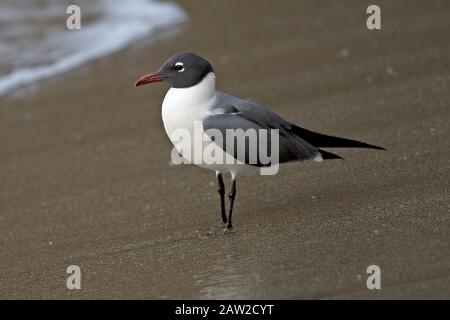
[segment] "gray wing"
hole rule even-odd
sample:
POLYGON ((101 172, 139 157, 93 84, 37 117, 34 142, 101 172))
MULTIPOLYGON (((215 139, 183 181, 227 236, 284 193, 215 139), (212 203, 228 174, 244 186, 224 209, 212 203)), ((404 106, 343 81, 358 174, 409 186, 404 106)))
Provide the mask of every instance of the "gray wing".
POLYGON ((240 99, 222 92, 217 92, 217 104, 211 115, 207 117, 203 120, 203 128, 205 132, 217 145, 235 158, 244 163, 254 165, 259 167, 276 164, 271 162, 267 163, 267 158, 274 159, 271 152, 278 152, 278 162, 282 163, 301 160, 312 159, 320 156, 319 150, 301 138, 291 133, 291 124, 276 114, 263 107, 249 101, 240 99), (278 149, 276 146, 273 134, 270 129, 278 129, 278 149), (221 134, 221 139, 217 137, 217 133, 221 134), (254 131, 255 135, 251 134, 254 131))

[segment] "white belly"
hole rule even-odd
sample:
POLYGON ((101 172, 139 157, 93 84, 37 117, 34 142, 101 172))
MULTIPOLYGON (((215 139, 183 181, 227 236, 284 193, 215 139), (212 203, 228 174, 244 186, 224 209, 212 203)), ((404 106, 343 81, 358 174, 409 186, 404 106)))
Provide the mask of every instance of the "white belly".
POLYGON ((200 167, 225 173, 230 173, 234 176, 243 175, 251 175, 259 173, 259 168, 240 163, 227 153, 220 149, 221 155, 218 157, 225 161, 213 163, 207 159, 200 159, 194 157, 205 157, 204 149, 214 143, 204 134, 202 123, 204 118, 211 114, 211 110, 215 106, 216 98, 215 93, 214 74, 210 73, 203 81, 193 87, 187 88, 171 88, 165 96, 162 106, 162 118, 165 130, 176 149, 183 157, 185 162, 192 163, 200 167), (185 140, 180 144, 180 137, 185 135, 187 132, 190 137, 190 152, 187 151, 185 140))

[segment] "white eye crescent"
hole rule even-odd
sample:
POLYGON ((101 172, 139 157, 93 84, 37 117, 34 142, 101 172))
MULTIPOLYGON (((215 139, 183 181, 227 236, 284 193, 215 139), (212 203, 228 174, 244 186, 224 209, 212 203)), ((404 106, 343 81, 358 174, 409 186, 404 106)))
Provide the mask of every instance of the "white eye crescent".
POLYGON ((174 65, 174 69, 178 72, 183 72, 184 70, 184 64, 182 62, 178 62, 174 65))

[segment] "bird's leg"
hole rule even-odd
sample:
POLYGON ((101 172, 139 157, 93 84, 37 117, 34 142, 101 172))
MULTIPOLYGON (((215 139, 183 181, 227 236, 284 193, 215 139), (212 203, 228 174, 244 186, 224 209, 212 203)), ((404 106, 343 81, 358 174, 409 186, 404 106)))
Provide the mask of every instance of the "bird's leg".
POLYGON ((232 228, 232 214, 234 202, 236 194, 236 178, 234 177, 232 177, 232 181, 231 190, 229 194, 228 193, 229 201, 229 211, 228 218, 226 224, 226 228, 229 230, 233 229, 232 228))
POLYGON ((220 172, 216 173, 218 180, 218 191, 220 195, 221 201, 221 210, 222 218, 224 225, 218 229, 207 233, 207 236, 216 236, 225 234, 232 230, 232 224, 231 220, 234 201, 236 194, 236 181, 235 177, 232 177, 232 184, 230 193, 228 194, 230 205, 228 217, 226 216, 225 207, 225 202, 224 198, 225 194, 225 188, 222 175, 220 172))
POLYGON ((218 183, 218 192, 220 196, 221 212, 222 220, 225 225, 227 223, 227 219, 225 207, 225 187, 222 174, 219 172, 217 172, 216 177, 217 175, 218 183))

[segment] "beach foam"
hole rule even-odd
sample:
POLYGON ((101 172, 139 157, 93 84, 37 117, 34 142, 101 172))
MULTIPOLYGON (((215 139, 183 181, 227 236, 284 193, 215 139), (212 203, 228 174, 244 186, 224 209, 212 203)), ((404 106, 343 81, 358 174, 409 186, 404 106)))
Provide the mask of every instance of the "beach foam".
POLYGON ((49 0, 45 1, 45 6, 40 2, 33 7, 33 1, 27 0, 26 5, 20 4, 25 0, 7 0, 0 16, 0 96, 16 88, 71 70, 88 62, 124 48, 136 41, 145 37, 151 37, 155 32, 169 28, 182 22, 186 19, 184 12, 177 6, 172 3, 148 0, 136 0, 118 1, 110 0, 86 1, 70 1, 66 2, 49 0), (65 25, 66 13, 66 7, 70 4, 78 4, 82 12, 82 30, 68 30, 65 25))

